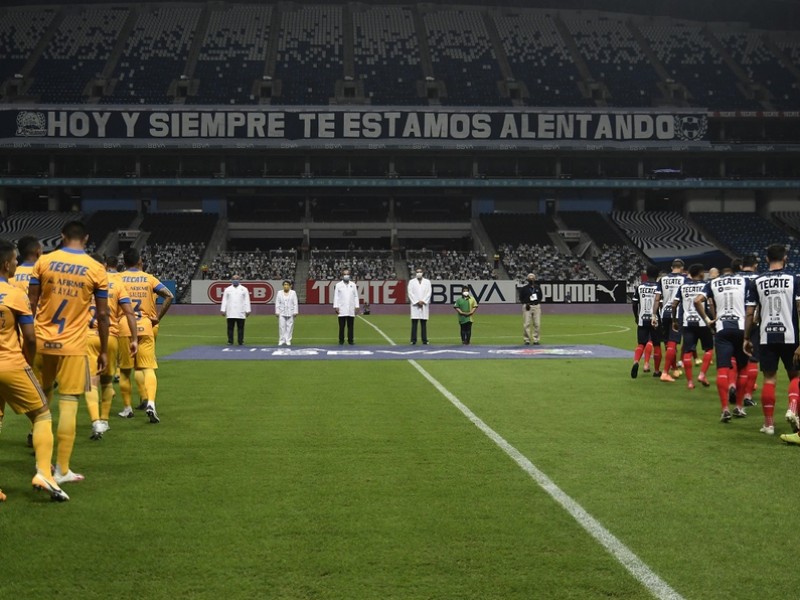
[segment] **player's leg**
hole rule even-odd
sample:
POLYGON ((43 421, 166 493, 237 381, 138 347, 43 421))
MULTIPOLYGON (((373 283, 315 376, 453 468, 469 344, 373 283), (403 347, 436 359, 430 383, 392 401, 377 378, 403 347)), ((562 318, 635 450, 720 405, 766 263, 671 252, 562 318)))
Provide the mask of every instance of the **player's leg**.
POLYGON ((633 363, 630 372, 630 376, 634 379, 638 377, 639 364, 643 354, 646 345, 649 341, 649 332, 647 327, 643 326, 637 326, 637 345, 634 352, 633 363))
POLYGON ((140 336, 139 341, 139 348, 135 358, 136 372, 141 374, 144 380, 144 385, 147 392, 147 402, 145 410, 150 422, 155 424, 160 422, 156 409, 157 385, 156 369, 158 368, 156 359, 155 342, 152 336, 140 336))
POLYGON ((720 401, 722 411, 720 420, 723 422, 729 422, 733 416, 730 410, 729 377, 730 375, 732 358, 734 351, 733 340, 728 337, 724 331, 716 333, 716 344, 717 370, 716 385, 720 401))
POLYGON ((245 318, 237 319, 236 318, 237 337, 237 341, 238 345, 244 345, 245 318))
POLYGON ((711 331, 708 327, 701 327, 699 330, 699 337, 704 352, 702 358, 700 372, 698 376, 698 381, 707 388, 710 384, 707 379, 707 373, 713 358, 713 335, 711 331))
POLYGON ((110 336, 108 340, 108 362, 105 370, 100 377, 100 391, 101 395, 100 410, 100 419, 103 429, 103 433, 109 430, 108 421, 114 396, 113 379, 114 375, 117 371, 118 359, 118 338, 110 336))
MULTIPOLYGON (((135 409, 139 410, 146 410, 148 399, 150 398, 143 372, 137 368, 134 371, 134 378, 139 396, 140 396, 140 402, 135 409)), ((134 363, 138 362, 134 357, 134 363)))
POLYGON ((693 372, 693 354, 697 344, 698 332, 696 327, 685 327, 683 333, 683 354, 682 354, 684 369, 686 376, 688 389, 694 389, 693 372))
POLYGON ((776 378, 778 363, 780 358, 778 349, 776 345, 765 345, 760 348, 760 367, 763 374, 763 385, 761 391, 761 401, 764 424, 760 431, 772 436, 774 433, 774 412, 776 397, 776 378))
POLYGON ((102 435, 100 422, 99 375, 94 375, 100 348, 100 340, 98 335, 93 335, 89 337, 87 345, 87 359, 92 373, 90 379, 90 388, 85 395, 87 409, 92 426, 92 434, 89 439, 97 440, 101 439, 102 435))
POLYGON ((87 356, 81 356, 67 356, 53 357, 58 359, 58 365, 56 377, 59 384, 59 401, 58 438, 56 470, 54 477, 59 484, 83 480, 84 476, 71 470, 71 460, 75 439, 79 396, 83 394, 88 390, 90 375, 87 356))
POLYGON ((523 319, 523 343, 526 345, 530 345, 532 341, 533 314, 532 307, 523 305, 522 309, 523 319))

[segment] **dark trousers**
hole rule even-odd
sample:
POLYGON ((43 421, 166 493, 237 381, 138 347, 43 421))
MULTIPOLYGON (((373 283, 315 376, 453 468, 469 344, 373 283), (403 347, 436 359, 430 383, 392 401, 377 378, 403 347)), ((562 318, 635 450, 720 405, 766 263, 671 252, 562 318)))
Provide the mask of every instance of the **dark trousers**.
POLYGON ((242 345, 244 341, 244 335, 245 319, 241 319, 227 318, 227 332, 228 344, 233 344, 234 325, 237 329, 237 341, 239 345, 242 345))
POLYGON ((344 337, 345 325, 347 328, 347 340, 350 345, 354 344, 354 336, 353 332, 355 317, 353 316, 338 316, 339 332, 338 340, 340 345, 344 343, 344 337))
POLYGON ((421 336, 423 344, 428 344, 427 329, 427 319, 411 319, 411 343, 414 344, 417 342, 417 328, 419 323, 421 327, 421 336))
POLYGON ((463 344, 469 344, 471 339, 471 333, 473 322, 467 322, 465 323, 461 323, 460 326, 461 339, 463 344))

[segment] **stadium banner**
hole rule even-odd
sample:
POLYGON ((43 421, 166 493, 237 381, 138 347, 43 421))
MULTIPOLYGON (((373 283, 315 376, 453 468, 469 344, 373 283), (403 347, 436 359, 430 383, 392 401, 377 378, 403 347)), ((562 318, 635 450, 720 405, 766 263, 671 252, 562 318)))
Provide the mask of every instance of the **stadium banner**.
MULTIPOLYGON (((191 285, 191 304, 221 304, 223 292, 231 284, 229 280, 192 280, 191 285)), ((266 281, 258 280, 256 281, 242 281, 241 283, 250 293, 251 304, 268 304, 273 303, 276 290, 282 290, 282 280, 270 280, 266 281)))
MULTIPOLYGON (((554 281, 540 281, 544 304, 566 303, 603 304, 627 303, 626 282, 619 280, 599 280, 570 282, 554 281)), ((518 282, 509 280, 433 280, 431 305, 452 305, 460 295, 464 286, 468 287, 472 295, 479 304, 518 304, 518 282)), ((407 304, 406 281, 384 280, 356 281, 362 303, 367 302, 371 304, 407 304)), ((308 280, 306 291, 306 304, 332 304, 334 288, 337 282, 308 280)))
POLYGON ((708 146, 708 119, 706 111, 693 109, 668 110, 646 109, 583 109, 409 107, 221 107, 174 106, 153 108, 94 106, 64 107, 37 106, 0 108, 0 147, 90 147, 106 149, 136 148, 155 149, 171 147, 190 149, 223 148, 309 148, 332 149, 356 148, 377 149, 467 149, 475 147, 520 149, 542 147, 557 150, 564 144, 592 149, 596 146, 648 147, 652 145, 708 146))

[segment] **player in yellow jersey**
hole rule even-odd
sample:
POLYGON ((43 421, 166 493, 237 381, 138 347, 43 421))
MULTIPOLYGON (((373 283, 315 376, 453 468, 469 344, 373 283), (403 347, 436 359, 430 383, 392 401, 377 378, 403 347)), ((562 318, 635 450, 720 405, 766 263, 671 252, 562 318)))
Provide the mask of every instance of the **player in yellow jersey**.
MULTIPOLYGON (((47 491, 54 500, 63 501, 69 500, 69 496, 61 489, 50 473, 54 441, 52 427, 52 418, 46 398, 30 367, 36 352, 36 340, 33 317, 27 296, 19 289, 8 282, 15 273, 17 265, 16 251, 12 243, 0 239, 0 398, 18 414, 24 413, 33 424, 33 442, 37 471, 32 480, 34 488, 47 491), (25 348, 20 346, 20 333, 25 348)), ((5 496, 0 490, 0 500, 6 500, 5 496)))
POLYGON ((86 354, 86 333, 90 318, 89 309, 93 296, 96 304, 96 315, 100 345, 97 364, 91 366, 92 371, 103 372, 107 364, 108 327, 108 282, 105 269, 84 252, 88 236, 85 225, 77 220, 66 224, 62 230, 62 248, 39 258, 34 266, 30 281, 29 296, 37 327, 37 352, 42 354, 42 386, 46 393, 52 389, 54 381, 58 380, 59 402, 58 441, 55 478, 58 484, 81 480, 85 477, 70 470, 70 461, 75 438, 78 397, 88 389, 90 368, 86 354))
MULTIPOLYGON (((160 423, 155 404, 157 390, 155 336, 152 328, 159 324, 168 311, 173 300, 173 294, 156 277, 143 271, 141 257, 138 250, 131 248, 124 252, 123 259, 127 270, 121 274, 121 278, 127 289, 133 305, 139 339, 138 352, 133 361, 136 370, 143 373, 145 391, 139 390, 142 397, 147 399, 146 413, 151 423, 160 423), (156 296, 164 298, 160 311, 157 311, 156 296)), ((123 379, 127 379, 126 386, 130 390, 130 362, 126 362, 124 367, 122 355, 120 368, 121 374, 120 387, 122 392, 123 386, 123 379)), ((120 415, 126 417, 131 414, 131 407, 129 403, 120 415)), ((130 395, 126 401, 130 403, 130 395)))
MULTIPOLYGON (((97 254, 92 254, 92 258, 102 264, 107 271, 108 281, 109 336, 108 341, 108 362, 105 371, 91 378, 91 390, 86 393, 87 406, 92 424, 92 434, 89 439, 100 440, 109 429, 108 419, 114 394, 113 383, 113 375, 116 371, 118 362, 119 332, 120 334, 119 322, 125 319, 128 329, 134 332, 126 341, 128 354, 135 357, 138 347, 138 337, 136 333, 136 323, 127 289, 121 280, 120 274, 116 272, 116 257, 104 258, 97 254), (98 383, 102 395, 98 396, 98 383), (112 270, 108 269, 108 264, 112 265, 112 270)), ((87 354, 90 364, 96 363, 100 346, 98 332, 94 315, 96 308, 93 304, 90 310, 92 317, 90 322, 87 354)))
MULTIPOLYGON (((19 256, 18 263, 14 277, 8 282, 24 291, 27 297, 28 291, 31 272, 36 261, 43 254, 43 248, 42 244, 36 236, 25 236, 17 240, 17 249, 19 256)), ((39 378, 41 371, 41 358, 38 354, 32 367, 39 378)), ((32 430, 28 433, 27 440, 28 447, 32 447, 32 437, 33 435, 32 430)), ((0 414, 2 414, 2 406, 0 406, 0 414)))

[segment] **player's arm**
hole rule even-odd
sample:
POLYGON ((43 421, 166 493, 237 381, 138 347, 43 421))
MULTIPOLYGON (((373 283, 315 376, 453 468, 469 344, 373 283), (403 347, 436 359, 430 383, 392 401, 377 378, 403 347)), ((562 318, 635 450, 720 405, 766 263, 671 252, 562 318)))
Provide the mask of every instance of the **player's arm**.
POLYGON ((138 334, 136 322, 136 318, 131 305, 129 301, 126 303, 120 303, 119 307, 123 314, 123 318, 127 321, 130 333, 130 353, 132 357, 138 352, 138 334))
POLYGON ((95 295, 96 311, 96 320, 100 341, 100 346, 97 363, 98 373, 102 373, 106 369, 107 362, 109 327, 109 315, 108 300, 105 294, 95 295))
POLYGON ((36 353, 36 338, 34 325, 32 320, 17 321, 21 333, 22 349, 25 359, 29 365, 33 366, 36 353))
POLYGON ((32 312, 35 317, 36 313, 41 289, 38 280, 31 279, 28 291, 28 296, 32 312))
POLYGON ((654 296, 653 309, 651 320, 651 324, 654 328, 658 326, 658 317, 660 314, 660 310, 662 298, 662 294, 657 291, 654 296))
POLYGON ((743 350, 748 356, 752 356, 753 350, 751 339, 751 335, 754 322, 755 306, 746 306, 745 326, 745 330, 743 346, 743 350))
MULTIPOLYGON (((796 367, 800 365, 800 344, 795 350, 793 357, 793 362, 796 367)), ((800 298, 796 298, 796 311, 799 319, 800 317, 800 298)))
POLYGON ((156 294, 164 299, 162 306, 157 318, 151 323, 154 327, 161 321, 168 311, 174 299, 173 295, 167 287, 162 286, 155 290, 156 294))
POLYGON ((673 316, 672 321, 672 327, 673 331, 679 331, 679 319, 676 318, 678 312, 676 312, 680 302, 680 298, 676 296, 671 305, 671 311, 673 316))
POLYGON ((706 296, 703 294, 698 294, 694 300, 694 305, 696 310, 706 324, 706 325, 711 326, 715 320, 708 316, 707 312, 705 309, 706 296))

